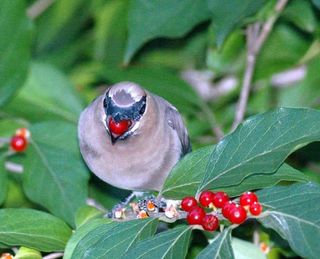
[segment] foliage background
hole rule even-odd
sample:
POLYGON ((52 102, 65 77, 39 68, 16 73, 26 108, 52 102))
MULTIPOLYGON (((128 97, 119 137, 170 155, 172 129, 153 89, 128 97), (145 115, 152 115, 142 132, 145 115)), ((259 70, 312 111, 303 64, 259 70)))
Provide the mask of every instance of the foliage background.
MULTIPOLYGON (((76 127, 80 112, 94 98, 101 93, 106 85, 125 80, 137 82, 153 92, 164 97, 177 107, 184 117, 194 149, 217 143, 222 135, 230 133, 236 110, 246 66, 246 28, 251 24, 264 23, 274 12, 276 1, 250 0, 241 1, 203 0, 130 0, 55 0, 1 0, 0 8, 0 137, 10 137, 18 127, 28 127, 32 133, 32 140, 27 153, 7 156, 7 146, 0 147, 0 202, 4 210, 0 210, 0 218, 7 221, 32 239, 23 242, 8 234, 10 228, 0 227, 0 245, 5 251, 12 246, 24 246, 45 252, 62 251, 73 230, 99 211, 85 205, 88 197, 94 199, 106 208, 110 208, 129 193, 103 183, 91 175, 81 159, 78 149, 76 127), (25 172, 21 174, 10 173, 4 166, 8 161, 23 165, 25 172), (7 209, 23 207, 46 211, 53 215, 29 212, 7 209), (40 241, 31 234, 38 231, 47 236, 40 241), (47 2, 48 6, 36 5, 47 2)), ((282 106, 320 108, 320 40, 320 2, 316 0, 291 0, 279 17, 258 55, 245 117, 282 106)), ((316 142, 292 154, 287 161, 315 182, 320 182, 319 146, 316 142)), ((270 258, 295 255, 284 240, 274 232, 261 230, 261 239, 273 240, 274 246, 270 258)), ((194 241, 188 251, 188 257, 192 258, 206 245, 205 236, 195 232, 200 238, 198 243, 194 241)), ((248 240, 255 228, 251 225, 234 231, 235 236, 248 240)), ((236 251, 247 250, 251 247, 238 241, 236 251)), ((155 232, 156 224, 150 220, 146 232, 155 232)), ((292 180, 294 176, 290 175, 285 180, 292 180)), ((28 251, 39 256, 38 251, 28 251)), ((180 249, 187 251, 187 246, 180 249)))

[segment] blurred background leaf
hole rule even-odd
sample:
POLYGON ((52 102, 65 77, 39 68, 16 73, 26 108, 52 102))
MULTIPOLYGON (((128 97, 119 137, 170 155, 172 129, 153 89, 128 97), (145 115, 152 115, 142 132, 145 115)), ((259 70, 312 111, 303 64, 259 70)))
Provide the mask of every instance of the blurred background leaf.
POLYGON ((25 14, 26 4, 24 0, 17 0, 13 1, 9 0, 4 0, 0 2, 0 106, 2 106, 22 85, 26 78, 27 74, 31 50, 31 25, 25 14))
POLYGON ((192 29, 197 24, 209 18, 209 13, 207 7, 207 2, 204 0, 186 0, 182 3, 178 0, 157 0, 151 4, 148 0, 132 0, 130 7, 128 21, 128 29, 129 33, 128 42, 125 55, 125 63, 128 63, 136 51, 146 42, 151 39, 161 37, 180 37, 192 29), (161 12, 157 11, 161 8, 161 12))

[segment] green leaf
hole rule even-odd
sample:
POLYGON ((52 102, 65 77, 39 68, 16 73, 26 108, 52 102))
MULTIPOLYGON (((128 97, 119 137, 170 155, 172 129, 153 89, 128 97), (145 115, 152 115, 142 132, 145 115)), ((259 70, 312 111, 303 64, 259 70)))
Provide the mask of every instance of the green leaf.
POLYGON ((58 1, 49 8, 40 16, 35 20, 35 22, 37 29, 35 48, 36 50, 36 54, 46 54, 47 52, 51 52, 63 46, 69 41, 73 39, 77 33, 81 31, 83 34, 83 25, 85 21, 89 14, 89 1, 81 0, 70 0, 66 1, 58 1))
POLYGON ((207 55, 207 60, 206 60, 208 67, 216 73, 224 75, 225 74, 235 74, 243 70, 243 65, 245 62, 245 56, 246 58, 245 51, 246 51, 245 46, 245 37, 242 30, 238 29, 231 33, 229 37, 225 41, 222 47, 218 49, 214 47, 209 48, 207 55))
POLYGON ((39 251, 32 249, 24 247, 20 247, 20 248, 14 257, 14 259, 42 259, 41 253, 39 251))
POLYGON ((217 236, 213 239, 209 241, 210 243, 205 249, 201 251, 201 252, 197 257, 197 259, 216 258, 226 258, 231 259, 235 258, 234 255, 233 250, 231 246, 231 228, 227 228, 221 233, 217 234, 217 236))
POLYGON ((312 8, 312 4, 307 0, 293 0, 295 1, 290 1, 288 7, 284 9, 282 16, 291 22, 292 22, 301 29, 311 33, 316 29, 317 23, 315 15, 312 8))
POLYGON ((314 183, 309 183, 305 184, 296 184, 289 186, 278 186, 270 188, 257 192, 260 201, 264 207, 265 212, 258 219, 265 227, 274 229, 276 231, 287 241, 294 252, 305 258, 318 258, 320 253, 320 248, 319 244, 320 236, 320 206, 319 202, 320 198, 320 186, 314 183))
POLYGON ((216 35, 216 43, 219 48, 222 45, 229 34, 234 28, 242 26, 244 23, 245 18, 253 15, 261 8, 262 8, 265 2, 264 0, 235 0, 231 1, 215 0, 208 0, 209 8, 212 13, 213 29, 216 35))
POLYGON ((318 103, 318 98, 320 95, 320 87, 318 87, 320 84, 320 73, 319 75, 320 57, 313 59, 306 67, 306 74, 303 80, 289 87, 284 87, 278 90, 278 105, 284 106, 297 107, 301 107, 313 105, 318 103))
POLYGON ((257 60, 255 74, 254 76, 255 80, 263 79, 267 79, 274 74, 293 67, 298 64, 298 63, 310 46, 311 42, 306 39, 303 34, 293 28, 293 27, 286 24, 280 24, 274 28, 265 43, 257 60))
MULTIPOLYGON (((195 194, 200 183, 204 176, 206 167, 208 163, 210 155, 214 147, 212 146, 208 146, 195 151, 185 156, 173 169, 167 178, 161 193, 164 197, 175 199, 181 199, 187 196, 195 194)), ((223 187, 223 191, 227 192, 231 196, 236 196, 246 191, 268 187, 272 186, 281 181, 306 181, 309 179, 304 174, 284 163, 279 169, 272 173, 268 174, 253 174, 242 180, 241 184, 237 184, 223 187)), ((221 190, 220 188, 215 190, 221 190)))
POLYGON ((31 50, 31 26, 25 14, 25 9, 26 5, 24 0, 18 0, 14 1, 10 0, 2 0, 0 3, 0 51, 1 55, 0 64, 0 107, 17 91, 19 87, 21 87, 27 76, 28 66, 31 50))
POLYGON ((71 229, 61 220, 47 213, 30 209, 0 209, 0 242, 9 246, 24 246, 45 252, 58 251, 63 251, 66 244, 71 235, 71 229))
POLYGON ((125 55, 125 63, 129 62, 134 54, 143 44, 152 39, 162 37, 176 38, 181 37, 191 30, 196 25, 204 20, 208 19, 209 15, 206 0, 186 0, 182 1, 178 0, 156 0, 151 2, 148 0, 131 0, 128 21, 129 38, 125 55))
POLYGON ((5 111, 14 115, 23 117, 32 121, 47 120, 56 119, 70 121, 76 123, 78 120, 79 115, 83 108, 82 102, 77 94, 74 90, 72 85, 66 76, 53 67, 44 63, 33 63, 31 69, 29 77, 26 83, 15 98, 6 106, 5 111))
POLYGON ((240 184, 246 178, 255 174, 270 174, 276 171, 284 161, 288 155, 297 149, 311 142, 320 140, 320 112, 312 109, 286 108, 280 108, 269 112, 251 117, 244 122, 232 133, 226 137, 216 145, 212 153, 203 179, 198 189, 199 192, 205 189, 223 189, 226 187, 240 184))
POLYGON ((212 146, 209 146, 199 149, 188 154, 180 160, 172 170, 168 176, 165 182, 162 190, 160 194, 167 198, 180 199, 195 193, 204 175, 205 170, 209 160, 210 155, 214 147, 212 146))
POLYGON ((75 223, 77 228, 82 225, 89 221, 99 217, 101 217, 103 216, 103 212, 94 207, 86 205, 78 209, 78 210, 75 216, 75 223))
POLYGON ((297 170, 286 164, 282 164, 276 172, 269 174, 254 174, 243 180, 240 185, 230 186, 224 188, 223 190, 231 196, 235 196, 239 195, 244 192, 250 190, 261 189, 267 187, 273 186, 281 181, 291 181, 302 182, 306 182, 310 179, 305 174, 297 170))
POLYGON ((128 0, 123 0, 121 1, 115 0, 106 3, 103 8, 98 10, 97 14, 95 15, 96 19, 96 26, 94 27, 95 37, 95 51, 94 55, 97 60, 102 61, 107 64, 114 64, 119 65, 122 63, 126 45, 127 27, 128 0))
POLYGON ((23 186, 27 195, 32 201, 41 205, 70 224, 74 226, 74 216, 78 208, 84 205, 87 197, 88 187, 88 172, 80 157, 77 140, 77 129, 75 125, 65 122, 57 122, 46 122, 35 124, 30 127, 31 135, 30 143, 25 156, 19 156, 11 158, 20 163, 24 166, 25 170, 23 174, 23 186))
POLYGON ((6 173, 5 166, 5 158, 4 153, 0 153, 0 205, 4 202, 7 196, 8 188, 7 171, 6 173))
POLYGON ((95 231, 96 229, 103 228, 110 229, 109 224, 113 223, 113 221, 108 219, 95 219, 91 221, 90 221, 85 224, 82 225, 78 228, 76 230, 71 237, 68 242, 64 253, 64 258, 67 259, 72 258, 73 254, 79 243, 83 239, 90 233, 95 231))
POLYGON ((234 257, 237 259, 246 259, 250 258, 259 259, 264 259, 268 258, 266 256, 258 246, 250 242, 242 240, 243 239, 233 238, 232 239, 232 249, 234 253, 234 257))
POLYGON ((181 112, 186 112, 193 113, 195 105, 200 105, 199 103, 201 102, 198 96, 192 88, 185 82, 181 79, 174 73, 170 70, 159 67, 144 66, 136 67, 131 67, 127 69, 118 69, 114 67, 108 66, 101 72, 101 76, 107 80, 113 83, 121 81, 131 81, 139 84, 145 88, 153 93, 158 95, 164 98, 174 105, 181 112))
POLYGON ((113 221, 106 219, 95 219, 91 221, 90 221, 85 224, 82 225, 78 228, 76 230, 71 237, 68 242, 64 253, 64 258, 67 259, 72 258, 74 252, 81 240, 85 238, 89 233, 93 232, 97 229, 104 228, 110 230, 109 226, 113 221))
POLYGON ((150 218, 142 220, 140 219, 123 222, 112 222, 104 220, 95 220, 85 224, 76 231, 70 240, 68 244, 64 258, 66 259, 73 258, 110 258, 114 257, 118 258, 122 258, 123 254, 127 251, 139 241, 153 235, 156 229, 159 220, 150 218))
POLYGON ((192 232, 190 226, 180 226, 173 229, 166 231, 160 233, 154 236, 147 239, 141 241, 137 243, 137 245, 132 247, 122 258, 163 258, 185 258, 188 249, 190 237, 192 232))
POLYGON ((320 9, 320 0, 312 0, 313 4, 316 6, 317 6, 318 9, 320 9))

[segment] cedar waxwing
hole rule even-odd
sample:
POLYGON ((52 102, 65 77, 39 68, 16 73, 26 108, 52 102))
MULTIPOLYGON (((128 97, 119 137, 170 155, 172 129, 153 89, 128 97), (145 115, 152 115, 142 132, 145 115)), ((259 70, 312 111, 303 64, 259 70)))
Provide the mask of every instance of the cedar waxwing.
POLYGON ((104 94, 96 98, 82 113, 79 120, 78 131, 81 152, 84 159, 91 171, 104 181, 119 188, 137 191, 160 190, 166 178, 173 167, 182 156, 191 150, 188 134, 181 117, 176 108, 165 100, 145 90, 135 83, 127 82, 122 82, 109 87, 104 94))

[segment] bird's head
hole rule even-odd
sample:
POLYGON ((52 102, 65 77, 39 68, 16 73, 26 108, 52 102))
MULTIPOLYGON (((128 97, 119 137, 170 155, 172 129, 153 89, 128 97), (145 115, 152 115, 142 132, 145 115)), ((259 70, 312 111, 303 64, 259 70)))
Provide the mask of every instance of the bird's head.
POLYGON ((112 86, 106 93, 103 103, 106 117, 104 122, 107 130, 109 132, 113 145, 118 139, 122 140, 125 139, 134 133, 139 127, 140 120, 144 114, 146 109, 146 93, 139 85, 129 82, 122 82, 112 86))

